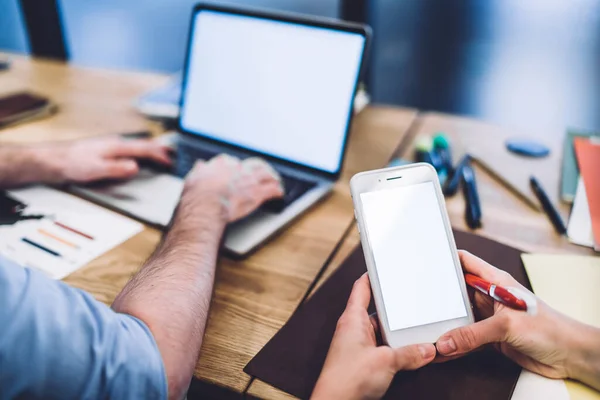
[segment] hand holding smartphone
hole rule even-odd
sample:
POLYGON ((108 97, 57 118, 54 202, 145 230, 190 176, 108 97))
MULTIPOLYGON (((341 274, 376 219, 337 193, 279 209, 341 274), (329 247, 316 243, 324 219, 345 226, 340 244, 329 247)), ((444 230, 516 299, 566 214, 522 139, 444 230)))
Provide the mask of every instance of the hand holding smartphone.
POLYGON ((429 164, 419 163, 406 166, 370 171, 357 174, 351 180, 351 189, 359 230, 383 339, 391 348, 420 343, 435 343, 440 336, 451 330, 474 322, 465 282, 445 205, 444 199, 436 171, 429 164))

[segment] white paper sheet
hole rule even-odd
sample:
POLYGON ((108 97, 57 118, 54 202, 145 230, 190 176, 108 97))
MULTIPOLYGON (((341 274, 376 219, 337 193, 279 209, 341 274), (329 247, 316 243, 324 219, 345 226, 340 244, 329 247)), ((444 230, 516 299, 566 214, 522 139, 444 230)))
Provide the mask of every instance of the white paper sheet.
POLYGON ((164 227, 168 225, 177 206, 184 186, 184 181, 180 178, 171 175, 157 173, 143 169, 138 176, 130 180, 110 185, 100 188, 90 188, 75 186, 71 188, 73 192, 99 203, 121 211, 128 215, 148 223, 164 227))
POLYGON ((582 178, 580 177, 579 179, 575 198, 568 224, 567 234, 570 241, 575 244, 590 247, 594 247, 594 242, 591 218, 587 197, 585 190, 585 186, 582 178))
POLYGON ((511 399, 514 400, 529 400, 533 399, 556 400, 569 400, 570 398, 567 388, 563 380, 556 380, 547 378, 526 370, 522 370, 521 374, 517 383, 511 399))
POLYGON ((25 214, 40 214, 52 216, 41 220, 29 220, 20 222, 14 225, 0 228, 0 254, 23 266, 41 270, 54 279, 61 279, 143 230, 143 225, 120 215, 63 192, 43 186, 35 186, 30 188, 10 191, 11 196, 28 205, 25 214))

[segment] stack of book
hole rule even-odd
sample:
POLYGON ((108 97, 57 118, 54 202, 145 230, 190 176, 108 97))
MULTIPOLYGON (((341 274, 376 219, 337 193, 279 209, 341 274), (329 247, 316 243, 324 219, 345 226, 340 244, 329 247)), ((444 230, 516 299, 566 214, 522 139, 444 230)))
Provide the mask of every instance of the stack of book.
POLYGON ((561 197, 563 201, 573 203, 567 231, 568 239, 573 243, 593 248, 600 252, 600 133, 569 131, 566 138, 564 148, 561 187, 561 197))

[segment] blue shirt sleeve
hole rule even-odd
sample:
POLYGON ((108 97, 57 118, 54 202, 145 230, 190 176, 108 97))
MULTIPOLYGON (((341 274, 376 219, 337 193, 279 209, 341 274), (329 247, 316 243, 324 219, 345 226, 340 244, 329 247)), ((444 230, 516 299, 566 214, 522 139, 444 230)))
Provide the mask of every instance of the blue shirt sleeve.
POLYGON ((127 399, 132 398, 167 399, 167 383, 162 359, 151 332, 143 322, 129 315, 117 313, 88 294, 58 281, 51 280, 39 272, 17 266, 0 257, 0 398, 89 399, 127 399))

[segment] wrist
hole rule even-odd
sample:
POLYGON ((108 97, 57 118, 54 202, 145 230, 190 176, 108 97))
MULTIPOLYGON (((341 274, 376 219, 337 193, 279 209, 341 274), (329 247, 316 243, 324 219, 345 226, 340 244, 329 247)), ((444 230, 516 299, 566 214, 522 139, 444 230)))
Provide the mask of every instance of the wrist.
POLYGON ((229 195, 227 186, 209 179, 204 180, 185 181, 183 190, 180 202, 180 206, 191 207, 205 209, 210 209, 213 213, 212 217, 215 217, 218 223, 228 224, 229 217, 229 195))
POLYGON ((29 161, 31 172, 36 181, 44 183, 61 183, 67 180, 67 172, 64 164, 65 156, 64 145, 54 145, 50 144, 24 148, 25 156, 29 161))
POLYGON ((172 228, 192 229, 210 227, 222 231, 224 230, 227 223, 227 210, 226 205, 220 193, 208 190, 203 190, 202 186, 198 185, 192 188, 186 186, 183 191, 177 210, 173 218, 172 228))
POLYGON ((311 396, 311 400, 339 399, 343 399, 350 400, 358 399, 357 394, 347 390, 347 388, 343 388, 341 382, 330 382, 325 378, 319 378, 311 396))
POLYGON ((571 343, 567 365, 567 370, 569 377, 583 382, 600 390, 600 329, 584 324, 578 323, 576 327, 577 331, 571 333, 571 343))
POLYGON ((364 395, 365 391, 362 383, 357 380, 350 382, 343 379, 339 379, 335 374, 331 375, 326 372, 322 373, 316 384, 311 396, 311 400, 332 399, 359 400, 369 397, 364 395))

